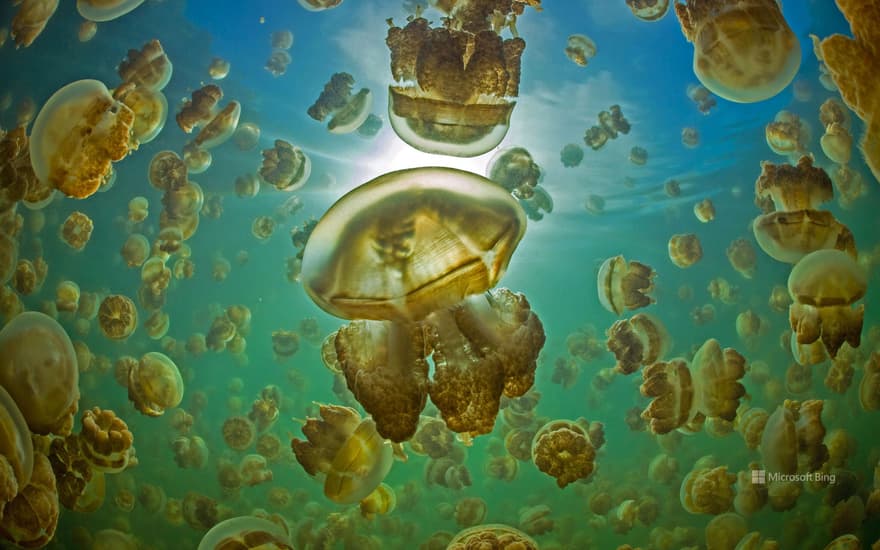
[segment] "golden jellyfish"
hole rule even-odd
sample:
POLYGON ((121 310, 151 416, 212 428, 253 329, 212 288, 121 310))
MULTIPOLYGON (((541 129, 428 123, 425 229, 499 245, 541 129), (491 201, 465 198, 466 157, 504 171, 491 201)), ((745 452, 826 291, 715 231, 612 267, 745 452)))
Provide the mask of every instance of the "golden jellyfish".
POLYGON ((668 243, 668 254, 671 261, 677 266, 681 268, 687 268, 692 266, 702 258, 703 253, 699 238, 694 234, 676 234, 671 237, 668 243))
MULTIPOLYGON (((298 0, 299 5, 308 11, 321 11, 335 8, 339 6, 344 0, 298 0)), ((274 33, 273 35, 273 46, 275 42, 274 33)), ((288 33, 290 31, 282 31, 288 33)), ((292 37, 290 41, 292 44, 292 37)))
POLYGON ((181 503, 181 510, 184 521, 191 527, 199 531, 206 531, 230 515, 227 508, 219 504, 216 500, 212 498, 194 491, 188 491, 185 495, 181 503))
POLYGON ((232 137, 233 142, 238 149, 242 151, 249 151, 253 149, 258 145, 261 133, 260 127, 256 124, 252 122, 245 122, 238 125, 232 137))
POLYGON ((0 423, 3 427, 0 439, 0 484, 0 510, 20 492, 29 483, 34 465, 34 451, 29 429, 26 421, 16 403, 6 390, 0 385, 0 423))
POLYGON ((604 440, 601 429, 590 434, 590 426, 584 419, 578 421, 560 420, 551 421, 536 432, 532 445, 532 459, 538 469, 555 479, 558 486, 562 488, 575 481, 589 478, 595 468, 596 453, 604 440))
POLYGON ((747 410, 739 412, 734 421, 734 427, 742 436, 746 444, 749 449, 757 449, 760 443, 761 438, 769 416, 766 410, 759 408, 748 408, 747 410))
POLYGON ((619 105, 613 105, 607 110, 601 111, 598 116, 599 125, 594 125, 586 130, 583 139, 585 144, 593 150, 600 150, 609 140, 617 138, 619 134, 628 134, 631 129, 630 123, 624 116, 619 105))
POLYGON ((854 348, 859 348, 864 312, 864 303, 853 309, 853 304, 864 296, 867 286, 866 274, 849 254, 834 249, 826 249, 813 252, 803 257, 790 272, 788 283, 789 292, 794 301, 789 310, 789 318, 792 331, 797 334, 797 344, 810 344, 820 340, 833 360, 836 356, 844 341, 854 348))
POLYGON ((754 248, 748 240, 742 238, 738 238, 731 242, 726 251, 727 257, 732 267, 744 277, 750 279, 754 276, 756 269, 756 253, 754 248))
POLYGON ((59 4, 58 0, 26 0, 20 3, 20 7, 13 18, 11 24, 11 30, 9 34, 15 42, 17 48, 30 46, 37 37, 41 34, 49 20, 54 14, 59 4))
POLYGON ((652 482, 663 484, 670 484, 678 477, 679 462, 674 456, 663 453, 660 453, 653 458, 649 464, 648 469, 648 475, 652 482))
POLYGON ((197 174, 205 172, 211 165, 213 161, 213 156, 209 150, 200 147, 193 142, 185 145, 182 152, 183 160, 186 166, 188 173, 197 174))
POLYGON ((118 18, 132 11, 143 3, 144 0, 77 0, 77 10, 81 16, 88 20, 98 22, 110 21, 118 18))
POLYGON ((605 332, 608 337, 606 344, 607 349, 613 353, 617 361, 614 368, 619 373, 628 375, 638 370, 640 366, 653 364, 662 357, 670 346, 670 339, 666 328, 657 318, 645 313, 639 313, 628 319, 617 321, 605 332))
POLYGON ((778 112, 772 121, 765 126, 765 138, 769 147, 774 153, 793 158, 798 158, 808 151, 811 136, 809 126, 795 114, 784 110, 778 112))
POLYGON ((855 535, 849 534, 844 534, 832 540, 823 550, 861 550, 862 546, 860 540, 855 535))
POLYGON ((137 323, 137 310, 133 301, 125 295, 108 295, 103 299, 98 310, 98 316, 100 327, 104 335, 108 338, 116 340, 125 339, 136 329, 137 323))
POLYGON ((599 270, 597 279, 599 300, 605 309, 618 315, 622 314, 625 309, 632 310, 646 307, 656 301, 649 295, 654 289, 653 279, 656 273, 650 266, 636 261, 627 262, 621 254, 604 261, 599 270))
POLYGON ((630 162, 638 166, 642 166, 646 164, 648 159, 648 154, 647 150, 641 147, 636 146, 631 148, 629 155, 630 162))
POLYGON ((237 196, 241 198, 251 198, 256 196, 260 190, 260 179, 254 174, 247 174, 242 176, 237 177, 234 184, 234 189, 237 196))
POLYGON ((853 34, 853 39, 837 33, 820 41, 813 36, 815 54, 824 62, 845 103, 865 122, 865 132, 859 144, 866 162, 876 178, 880 179, 880 116, 877 112, 878 93, 871 75, 880 64, 880 57, 875 46, 878 38, 877 23, 880 18, 873 3, 865 0, 857 0, 849 2, 838 2, 838 7, 849 23, 853 34))
POLYGON ((707 198, 699 202, 694 205, 694 215, 701 223, 708 223, 714 220, 716 212, 713 202, 707 198))
POLYGON ((519 514, 518 526, 523 531, 530 535, 535 536, 545 534, 553 530, 555 522, 550 516, 551 510, 548 505, 542 504, 534 506, 520 509, 519 514))
POLYGON ((168 105, 166 97, 160 92, 137 86, 132 83, 125 83, 114 91, 114 97, 130 108, 135 116, 132 127, 131 140, 133 149, 140 145, 153 141, 163 129, 168 115, 168 105))
POLYGON ((53 540, 59 517, 59 504, 56 480, 49 460, 43 453, 35 453, 32 474, 28 484, 21 488, 17 496, 5 505, 0 522, 0 536, 18 547, 27 548, 41 548, 53 540))
POLYGON ((179 127, 186 133, 190 133, 197 127, 205 125, 212 120, 219 100, 223 97, 223 93, 220 87, 214 84, 209 84, 191 93, 191 99, 185 100, 176 116, 176 120, 179 127))
POLYGON ((486 462, 484 470, 487 475, 492 478, 504 481, 511 481, 515 479, 519 470, 517 459, 510 455, 504 453, 504 455, 492 457, 486 462))
POLYGON ((381 482, 379 486, 360 502, 359 507, 361 515, 368 520, 372 520, 378 515, 387 515, 394 511, 397 501, 395 491, 389 486, 381 482))
POLYGON ((775 96, 792 81, 799 68, 801 52, 799 42, 784 18, 780 5, 773 0, 755 0, 745 3, 722 0, 689 0, 675 4, 675 11, 686 39, 694 44, 694 73, 703 85, 717 95, 734 102, 753 103, 775 96))
POLYGON ((274 219, 270 216, 259 216, 252 222, 251 232, 253 236, 262 241, 268 240, 274 232, 276 223, 274 219))
POLYGON ((735 550, 738 546, 739 541, 748 533, 748 529, 745 519, 737 513, 729 512, 715 516, 706 526, 705 531, 706 546, 708 550, 735 550))
POLYGON ((128 206, 128 220, 134 223, 139 223, 144 221, 149 215, 149 202, 144 196, 136 196, 129 201, 128 206))
POLYGON ((228 548, 271 548, 279 550, 293 550, 294 546, 287 531, 281 526, 269 520, 253 516, 241 516, 223 520, 212 527, 206 532, 199 543, 197 550, 218 550, 228 548))
POLYGON ((249 454, 243 457, 239 465, 239 471, 241 475, 243 485, 249 487, 272 481, 273 477, 273 472, 269 469, 266 458, 258 454, 249 454))
POLYGON ((190 469, 197 469, 204 468, 207 463, 209 456, 208 448, 206 443, 201 437, 194 435, 188 436, 182 435, 177 437, 172 441, 171 446, 174 456, 174 460, 179 468, 190 469))
POLYGON ((291 63, 292 59, 289 53, 282 49, 274 49, 270 55, 265 65, 265 69, 271 73, 275 77, 276 77, 286 74, 287 66, 291 63))
POLYGON ((148 416, 161 416, 166 409, 178 406, 182 399, 184 391, 183 381, 175 363, 165 355, 159 352, 149 352, 138 361, 137 365, 130 368, 128 375, 128 390, 129 398, 140 412, 148 416))
POLYGON ((717 515, 728 511, 733 505, 734 496, 733 486, 737 478, 736 474, 728 473, 726 465, 712 468, 708 467, 696 468, 689 473, 682 482, 680 490, 680 500, 684 509, 693 514, 706 514, 717 515))
POLYGON ((62 241, 76 251, 82 251, 90 239, 93 229, 93 221, 85 214, 78 211, 74 211, 68 217, 61 226, 59 230, 59 235, 62 241))
POLYGON ((270 42, 273 49, 289 50, 292 46, 294 41, 294 35, 290 30, 285 29, 273 32, 270 36, 270 42))
POLYGON ((273 148, 262 151, 263 161, 258 173, 264 182, 269 183, 282 191, 295 191, 306 184, 311 173, 311 160, 301 149, 283 140, 276 139, 273 148))
POLYGON ((80 42, 88 42, 93 39, 96 34, 97 30, 97 23, 93 21, 85 20, 80 25, 78 28, 77 37, 80 42))
POLYGON ((177 189, 183 187, 187 182, 187 167, 185 162, 173 151, 161 151, 153 156, 149 168, 149 180, 152 186, 161 191, 167 191, 177 189))
POLYGON ((276 360, 284 360, 296 354, 299 349, 299 343, 300 339, 298 334, 294 331, 276 330, 271 333, 273 350, 276 360))
POLYGON ((795 166, 787 164, 776 165, 766 161, 761 163, 762 172, 755 182, 755 203, 766 212, 779 211, 791 212, 801 210, 815 210, 823 203, 833 199, 833 184, 827 173, 820 167, 814 166, 812 158, 808 156, 802 156, 795 166))
POLYGON ((378 487, 390 470, 393 460, 392 446, 380 436, 376 429, 376 423, 370 418, 362 419, 353 408, 321 404, 319 408, 320 418, 308 418, 302 428, 306 441, 294 437, 291 444, 297 460, 309 475, 325 474, 324 495, 337 504, 352 504, 361 501, 378 487))
POLYGON ((487 177, 499 185, 519 199, 529 199, 534 195, 539 183, 543 176, 540 166, 535 163, 529 151, 522 147, 510 147, 503 149, 499 149, 492 157, 487 168, 487 177))
POLYGON ((82 429, 79 436, 82 453, 95 470, 107 473, 119 473, 128 466, 132 453, 133 435, 128 429, 128 425, 112 411, 95 407, 84 412, 82 419, 82 429))
POLYGON ((852 137, 847 129, 841 124, 834 122, 827 126, 825 132, 820 140, 820 145, 824 154, 833 162, 840 164, 846 164, 850 161, 852 150, 852 137))
POLYGON ((560 159, 564 167, 566 168, 579 166, 584 158, 584 150, 579 144, 571 143, 564 146, 560 153, 560 159))
POLYGON ((241 110, 241 106, 239 102, 235 101, 230 101, 226 106, 215 115, 211 119, 199 132, 193 142, 195 146, 205 150, 215 147, 222 144, 230 138, 236 130, 240 116, 241 110))
POLYGON ((150 314, 144 321, 144 329, 148 337, 154 340, 160 340, 165 337, 170 326, 170 317, 166 312, 159 310, 153 310, 150 314))
POLYGON ((238 451, 243 451, 249 448, 253 444, 256 437, 256 427, 252 421, 248 418, 243 416, 234 416, 225 420, 222 427, 222 433, 225 443, 232 449, 238 451))
POLYGON ((370 113, 373 101, 372 92, 366 88, 361 88, 356 94, 352 94, 354 79, 349 73, 342 72, 333 74, 316 101, 308 108, 307 113, 314 120, 322 122, 329 117, 327 128, 331 133, 341 134, 350 133, 354 131, 363 124, 370 113))
POLYGON ((864 411, 875 411, 880 410, 880 352, 874 351, 864 364, 863 369, 863 373, 859 388, 859 401, 864 411))
POLYGON ((212 60, 208 68, 208 73, 211 78, 215 80, 221 80, 227 77, 231 66, 227 60, 215 57, 212 60))
POLYGON ((663 18, 668 11, 669 5, 669 0, 626 0, 627 5, 635 16, 642 21, 654 22, 663 18))
POLYGON ((65 86, 52 95, 39 112, 32 128, 29 144, 30 156, 34 171, 38 179, 49 184, 68 196, 82 199, 91 195, 107 182, 111 175, 111 163, 122 159, 129 153, 129 140, 135 116, 132 110, 112 97, 104 84, 96 80, 79 80, 65 86))
POLYGON ((597 48, 594 42, 587 36, 580 34, 575 34, 568 37, 565 52, 566 56, 577 65, 581 67, 585 67, 591 58, 595 56, 597 52, 597 48))
POLYGON ((0 330, 0 383, 17 403, 32 433, 66 435, 72 429, 73 417, 77 410, 80 395, 78 386, 79 374, 74 347, 64 329, 53 319, 41 313, 25 312, 16 316, 0 330))
POLYGON ((423 152, 469 157, 485 153, 498 145, 507 133, 510 118, 519 92, 520 59, 527 43, 515 33, 514 19, 523 12, 526 4, 510 2, 503 6, 462 3, 444 6, 447 17, 455 25, 431 28, 428 20, 415 16, 403 29, 392 24, 385 39, 391 53, 391 73, 397 84, 389 87, 389 119, 397 135, 406 143, 423 152), (508 24, 515 37, 504 40, 500 34, 508 24))
POLYGON ((505 289, 493 290, 525 230, 525 215, 513 197, 498 185, 475 174, 447 168, 419 168, 388 173, 353 190, 337 202, 316 225, 305 248, 302 267, 303 285, 311 299, 328 313, 354 321, 339 329, 335 342, 337 358, 350 390, 375 420, 380 434, 399 443, 413 435, 428 394, 451 430, 472 435, 491 432, 503 393, 511 398, 524 394, 533 384, 537 356, 544 343, 543 327, 524 296, 505 289), (433 381, 428 379, 428 352, 434 363, 433 381), (476 215, 483 221, 478 227, 468 221, 476 215), (448 252, 435 255, 438 245, 448 252), (381 283, 364 285, 369 279, 381 283))
POLYGON ((461 531, 454 536, 445 549, 450 550, 465 550, 473 548, 504 548, 528 550, 538 550, 539 546, 529 535, 513 527, 501 524, 484 524, 470 527, 461 531))
POLYGON ((681 141, 684 146, 690 149, 696 148, 699 144, 699 134, 697 129, 693 127, 686 127, 682 129, 681 136, 681 141))

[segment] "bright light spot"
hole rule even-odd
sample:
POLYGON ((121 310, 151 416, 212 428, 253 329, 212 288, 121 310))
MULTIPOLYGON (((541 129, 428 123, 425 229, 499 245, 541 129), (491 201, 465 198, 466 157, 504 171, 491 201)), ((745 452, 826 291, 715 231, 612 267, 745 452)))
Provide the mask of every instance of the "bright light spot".
POLYGON ((376 175, 384 173, 416 167, 437 166, 461 169, 481 175, 485 175, 486 169, 490 155, 482 155, 478 157, 465 158, 425 153, 415 149, 394 136, 382 149, 384 153, 381 157, 366 161, 372 168, 378 171, 376 175))

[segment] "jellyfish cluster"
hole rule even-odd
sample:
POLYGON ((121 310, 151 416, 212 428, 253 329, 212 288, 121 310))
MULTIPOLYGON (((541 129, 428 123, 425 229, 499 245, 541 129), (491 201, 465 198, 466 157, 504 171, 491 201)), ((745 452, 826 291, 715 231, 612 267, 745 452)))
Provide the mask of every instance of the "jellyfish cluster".
POLYGON ((600 150, 610 139, 615 139, 621 134, 627 134, 631 131, 631 126, 629 122, 624 116, 619 105, 612 105, 608 110, 602 111, 598 114, 598 120, 599 124, 593 126, 586 130, 584 137, 585 144, 594 150, 600 150))

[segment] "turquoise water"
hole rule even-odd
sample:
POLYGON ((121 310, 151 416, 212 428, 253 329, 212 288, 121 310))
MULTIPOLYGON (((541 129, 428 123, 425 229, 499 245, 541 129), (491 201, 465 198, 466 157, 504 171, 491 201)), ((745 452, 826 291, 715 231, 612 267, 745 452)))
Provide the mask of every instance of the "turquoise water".
MULTIPOLYGON (((869 274, 864 325, 852 386, 839 395, 822 384, 831 361, 812 367, 812 384, 797 395, 785 390, 786 371, 794 359, 779 343, 789 317, 767 305, 771 288, 786 284, 791 265, 775 261, 758 248, 749 224, 759 213, 752 193, 763 161, 788 162, 768 148, 763 129, 782 109, 797 114, 812 129, 807 149, 829 173, 835 168, 820 147, 819 105, 838 94, 822 88, 809 34, 849 33, 848 24, 831 1, 786 1, 783 12, 803 51, 795 84, 766 101, 741 105, 717 98, 717 106, 704 116, 685 92, 697 82, 692 66, 693 48, 682 35, 674 13, 651 25, 635 18, 623 2, 548 2, 541 13, 528 8, 515 25, 526 43, 519 94, 502 147, 525 146, 543 173, 541 184, 553 198, 554 210, 529 225, 499 285, 525 294, 547 333, 533 387, 542 395, 535 411, 539 420, 584 418, 604 423, 605 440, 591 478, 562 488, 528 461, 519 461, 516 477, 506 482, 486 475, 488 459, 504 454, 505 425, 500 417, 492 433, 476 436, 463 459, 473 483, 457 491, 425 482, 427 459, 404 444, 409 460, 395 462, 384 482, 397 493, 397 507, 390 514, 366 521, 354 506, 339 506, 323 496, 321 482, 307 475, 288 449, 291 437, 302 437, 300 420, 316 414, 314 403, 343 403, 321 358, 319 341, 346 322, 317 308, 298 282, 288 280, 286 261, 297 254, 288 232, 324 212, 345 193, 386 172, 423 166, 446 166, 485 175, 495 149, 470 159, 423 153, 402 142, 388 123, 387 88, 391 83, 386 18, 404 26, 408 11, 398 2, 351 0, 332 10, 309 13, 293 2, 147 1, 129 14, 99 25, 95 37, 84 44, 76 38, 81 19, 73 2, 63 2, 32 46, 15 50, 11 38, 0 50, 0 95, 11 93, 12 105, 0 113, 0 128, 14 128, 18 103, 30 97, 38 108, 61 86, 85 78, 101 80, 111 89, 121 82, 115 68, 128 51, 158 38, 173 65, 173 76, 163 91, 172 110, 160 135, 117 163, 114 187, 81 201, 59 197, 42 210, 46 226, 34 231, 35 211, 19 205, 25 225, 17 237, 20 258, 36 259, 40 249, 50 271, 40 291, 20 298, 25 309, 42 311, 62 280, 76 281, 84 293, 138 295, 139 269, 128 269, 118 252, 129 232, 136 230, 152 241, 158 233, 162 193, 147 180, 150 161, 161 150, 181 151, 191 138, 173 120, 181 101, 210 81, 208 66, 216 56, 231 63, 229 75, 218 82, 224 99, 241 102, 241 123, 252 122, 262 130, 257 148, 242 152, 231 140, 213 149, 213 162, 206 172, 190 175, 210 201, 222 200, 222 214, 214 220, 203 211, 198 231, 187 241, 196 270, 192 278, 171 281, 163 310, 171 319, 166 338, 153 341, 142 325, 124 342, 106 339, 94 321, 63 311, 57 318, 72 338, 110 366, 120 357, 162 350, 175 360, 186 386, 180 407, 196 417, 190 433, 205 439, 210 455, 203 467, 182 469, 174 461, 172 410, 157 418, 139 414, 110 369, 81 368, 79 412, 95 406, 115 411, 133 433, 138 465, 106 477, 106 499, 98 510, 85 514, 62 509, 51 548, 87 548, 98 532, 111 528, 128 533, 145 549, 196 548, 206 528, 176 523, 136 502, 130 511, 119 503, 147 485, 160 486, 171 500, 195 491, 218 502, 224 517, 249 515, 257 508, 284 516, 296 547, 323 548, 305 533, 344 523, 334 548, 437 548, 426 543, 438 530, 455 534, 469 523, 455 518, 454 507, 465 498, 481 498, 487 507, 484 522, 520 526, 520 510, 546 504, 554 528, 532 536, 542 548, 705 548, 709 514, 690 514, 679 503, 679 487, 697 459, 709 454, 735 474, 761 458, 736 431, 720 438, 703 432, 659 438, 626 425, 627 410, 649 404, 639 393, 640 373, 616 377, 606 389, 595 389, 593 379, 616 360, 604 347, 605 331, 619 318, 601 307, 595 277, 602 260, 620 254, 653 267, 656 303, 643 310, 662 321, 672 341, 665 357, 686 357, 710 337, 769 367, 770 383, 743 377, 750 405, 772 412, 786 399, 824 399, 826 431, 844 430, 856 441, 856 451, 835 472, 841 481, 851 472, 858 481, 853 488, 805 490, 793 508, 782 512, 766 507, 744 519, 748 528, 789 548, 823 548, 836 536, 851 532, 868 548, 880 535, 877 511, 848 528, 832 520, 841 494, 868 501, 880 452, 873 429, 879 417, 858 405, 863 363, 877 345, 877 304, 878 184, 854 147, 850 167, 863 177, 866 192, 844 208, 837 199, 823 205, 851 230, 869 274), (268 482, 224 496, 217 479, 220 464, 239 461, 245 454, 228 448, 220 429, 227 417, 245 414, 266 385, 278 385, 283 396, 279 417, 267 431, 279 437, 285 449, 268 482), (333 73, 345 71, 374 94, 371 112, 385 120, 376 137, 332 134, 305 113, 333 73), (284 193, 264 183, 256 198, 240 198, 233 189, 236 177, 258 171, 262 155, 279 138, 300 147, 312 160, 311 176, 304 188, 284 193), (210 351, 196 356, 183 348, 190 335, 208 332, 215 315, 235 303, 251 309, 252 321, 244 354, 210 351), (586 148, 580 166, 564 168, 559 153, 567 143, 580 144, 599 113, 617 103, 633 128, 597 151, 586 148), (589 501, 605 492, 613 505, 652 496, 660 504, 657 517, 616 533, 613 518, 593 513, 589 501), (590 325, 603 349, 590 361, 577 360, 577 379, 566 389, 551 380, 556 359, 571 358, 566 342, 570 334, 590 325), (307 319, 317 320, 321 334, 315 343, 302 339, 297 354, 280 362, 273 354, 271 332, 298 328, 307 319), (681 233, 698 234, 704 257, 690 269, 677 268, 666 254, 669 237, 681 233), (95 224, 90 241, 77 253, 58 239, 58 228, 73 210, 87 214, 95 224), (275 77, 263 67, 271 52, 270 33, 287 28, 295 36, 286 73, 275 77), (304 208, 279 221, 272 236, 261 242, 250 231, 254 218, 274 213, 294 193, 304 208), (755 276, 746 279, 726 260, 725 249, 740 237, 756 248, 755 276), (587 34, 599 50, 584 68, 564 56, 568 35, 587 34), (647 471, 650 460, 664 451, 678 459, 678 471, 667 484, 652 482, 647 471), (765 321, 760 335, 747 341, 736 333, 736 316, 750 308, 765 321), (719 276, 738 288, 738 301, 729 305, 711 297, 706 286, 719 276), (126 220, 129 200, 137 195, 149 200, 149 218, 135 226, 126 220), (716 220, 704 225, 693 216, 692 205, 707 197, 716 205, 716 220), (699 326, 690 318, 693 309, 712 303, 715 319, 699 326), (700 144, 691 150, 680 142, 683 127, 697 128, 700 144), (594 216, 583 207, 590 194, 605 198, 604 212, 594 216), (222 282, 211 276, 217 258, 226 258, 232 267, 222 282), (641 167, 628 161, 633 146, 648 150, 648 162, 641 167), (281 507, 269 491, 289 490, 291 500, 281 507), (675 179, 681 194, 669 197, 663 183, 675 179), (677 529, 677 539, 665 547, 659 539, 677 529), (681 287, 690 287, 693 296, 679 297, 681 287)), ((6 26, 17 9, 7 4, 0 8, 0 20, 6 26)), ((852 136, 859 140, 864 124, 850 112, 852 136)), ((428 9, 424 16, 438 23, 442 14, 428 9)))

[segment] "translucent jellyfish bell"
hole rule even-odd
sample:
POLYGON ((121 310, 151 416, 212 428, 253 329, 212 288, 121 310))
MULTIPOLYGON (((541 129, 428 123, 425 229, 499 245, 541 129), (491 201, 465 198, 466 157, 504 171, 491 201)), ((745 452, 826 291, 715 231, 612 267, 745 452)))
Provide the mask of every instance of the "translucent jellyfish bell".
POLYGON ((144 2, 144 0, 77 0, 77 10, 81 16, 90 21, 101 22, 110 21, 120 17, 132 11, 144 2))
POLYGON ((289 536, 281 526, 268 520, 253 516, 243 516, 228 519, 218 523, 205 533, 196 550, 216 550, 228 548, 275 548, 279 550, 292 550, 289 536))
POLYGON ((694 72, 702 84, 713 93, 731 101, 745 103, 757 102, 775 96, 792 81, 800 66, 801 49, 797 38, 788 25, 776 0, 687 0, 687 3, 675 3, 675 10, 685 37, 694 44, 694 72))
POLYGON ((597 48, 594 42, 587 36, 579 34, 575 34, 568 37, 565 53, 569 59, 579 66, 584 67, 588 64, 589 60, 597 54, 597 48))
POLYGON ((309 11, 316 12, 335 8, 342 4, 343 0, 297 0, 300 6, 309 11))

